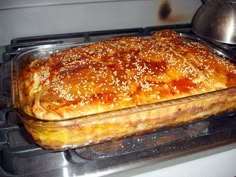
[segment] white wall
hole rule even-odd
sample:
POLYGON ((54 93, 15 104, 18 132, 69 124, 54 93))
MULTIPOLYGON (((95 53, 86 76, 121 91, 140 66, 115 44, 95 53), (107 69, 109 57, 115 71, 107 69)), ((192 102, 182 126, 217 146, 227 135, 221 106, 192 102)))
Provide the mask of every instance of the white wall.
POLYGON ((36 1, 28 0, 0 0, 0 46, 8 44, 12 38, 40 35, 51 34, 69 33, 74 32, 88 31, 125 28, 142 27, 167 24, 186 23, 191 21, 193 15, 200 6, 202 1, 198 0, 119 0, 64 0, 49 0, 51 1, 41 0, 36 1), (166 2, 170 3, 171 9, 170 16, 166 19, 162 21, 159 18, 159 10, 161 5, 166 2))

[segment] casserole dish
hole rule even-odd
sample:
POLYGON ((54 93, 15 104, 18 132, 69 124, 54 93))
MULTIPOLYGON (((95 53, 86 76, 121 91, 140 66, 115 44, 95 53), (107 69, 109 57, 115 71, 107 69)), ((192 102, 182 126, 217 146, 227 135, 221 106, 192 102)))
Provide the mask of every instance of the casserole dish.
MULTIPOLYGON (((29 112, 27 106, 31 105, 30 100, 27 96, 28 87, 25 86, 27 75, 35 74, 29 69, 34 61, 44 61, 51 57, 62 53, 71 49, 75 49, 79 47, 83 47, 84 44, 62 44, 50 46, 43 46, 21 53, 8 63, 1 66, 1 86, 3 85, 4 75, 10 76, 11 83, 11 93, 8 95, 2 92, 1 99, 7 105, 15 108, 18 112, 26 128, 37 144, 46 149, 63 150, 75 148, 99 143, 110 140, 122 138, 136 134, 140 134, 156 130, 165 127, 169 127, 187 123, 209 117, 218 114, 231 111, 236 108, 236 82, 234 79, 235 70, 229 73, 225 76, 232 84, 227 88, 219 86, 214 90, 205 93, 205 88, 201 87, 201 93, 193 94, 191 89, 186 89, 192 93, 188 95, 184 94, 170 99, 164 99, 159 102, 153 102, 142 104, 133 105, 128 107, 120 107, 116 109, 72 117, 52 118, 54 115, 50 114, 40 117, 34 112, 33 107, 29 112), (29 70, 31 72, 24 72, 29 70)), ((185 41, 185 45, 195 44, 206 47, 211 56, 217 56, 221 63, 231 63, 225 68, 229 69, 231 67, 236 68, 233 62, 234 57, 215 46, 213 46, 193 36, 180 33, 170 37, 170 45, 173 37, 185 41)), ((182 81, 181 85, 174 85, 179 88, 186 83, 182 81)), ((201 85, 200 80, 196 85, 201 85)), ((167 33, 163 32, 164 38, 167 33)), ((36 81, 32 78, 31 82, 36 81)), ((76 108, 73 112, 77 112, 76 108)), ((170 32, 171 36, 174 33, 170 32)), ((55 103, 51 102, 52 106, 55 103)), ((217 72, 221 72, 219 69, 217 72)))

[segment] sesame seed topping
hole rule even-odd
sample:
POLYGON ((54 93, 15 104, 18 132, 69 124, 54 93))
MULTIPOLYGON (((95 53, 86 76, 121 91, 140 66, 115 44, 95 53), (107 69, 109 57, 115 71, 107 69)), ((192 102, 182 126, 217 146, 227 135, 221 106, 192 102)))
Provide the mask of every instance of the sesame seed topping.
MULTIPOLYGON (((165 30, 156 33, 149 38, 135 37, 128 37, 118 38, 102 41, 95 43, 54 53, 43 59, 37 60, 31 63, 30 68, 37 75, 39 83, 35 92, 39 92, 42 96, 41 101, 47 102, 52 102, 51 107, 55 106, 55 111, 61 106, 72 106, 74 110, 79 107, 84 107, 80 112, 84 112, 86 106, 99 105, 99 110, 109 110, 120 109, 124 107, 166 100, 188 94, 197 94, 225 87, 235 85, 236 66, 229 61, 213 53, 206 47, 202 44, 184 39, 172 31, 165 30)), ((37 80, 35 77, 31 80, 37 80)))

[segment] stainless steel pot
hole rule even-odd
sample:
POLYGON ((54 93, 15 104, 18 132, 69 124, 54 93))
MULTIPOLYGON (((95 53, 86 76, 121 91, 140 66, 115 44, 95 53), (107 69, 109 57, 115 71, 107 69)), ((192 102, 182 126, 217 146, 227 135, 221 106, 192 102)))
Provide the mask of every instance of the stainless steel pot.
POLYGON ((214 41, 230 44, 236 44, 236 0, 205 0, 202 5, 196 13, 194 17, 192 22, 193 30, 194 33, 204 38, 214 41))

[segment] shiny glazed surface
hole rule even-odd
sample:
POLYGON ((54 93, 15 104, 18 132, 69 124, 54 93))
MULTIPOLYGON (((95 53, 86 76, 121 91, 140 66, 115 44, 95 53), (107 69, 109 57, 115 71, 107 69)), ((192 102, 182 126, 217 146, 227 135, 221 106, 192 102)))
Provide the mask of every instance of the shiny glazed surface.
POLYGON ((21 76, 22 81, 20 91, 22 109, 30 115, 39 119, 52 120, 60 120, 100 113, 169 100, 208 92, 236 86, 236 65, 210 52, 208 48, 197 42, 187 40, 170 30, 163 30, 146 39, 139 37, 130 37, 114 39, 99 42, 54 53, 45 58, 36 58, 23 72, 21 76))

